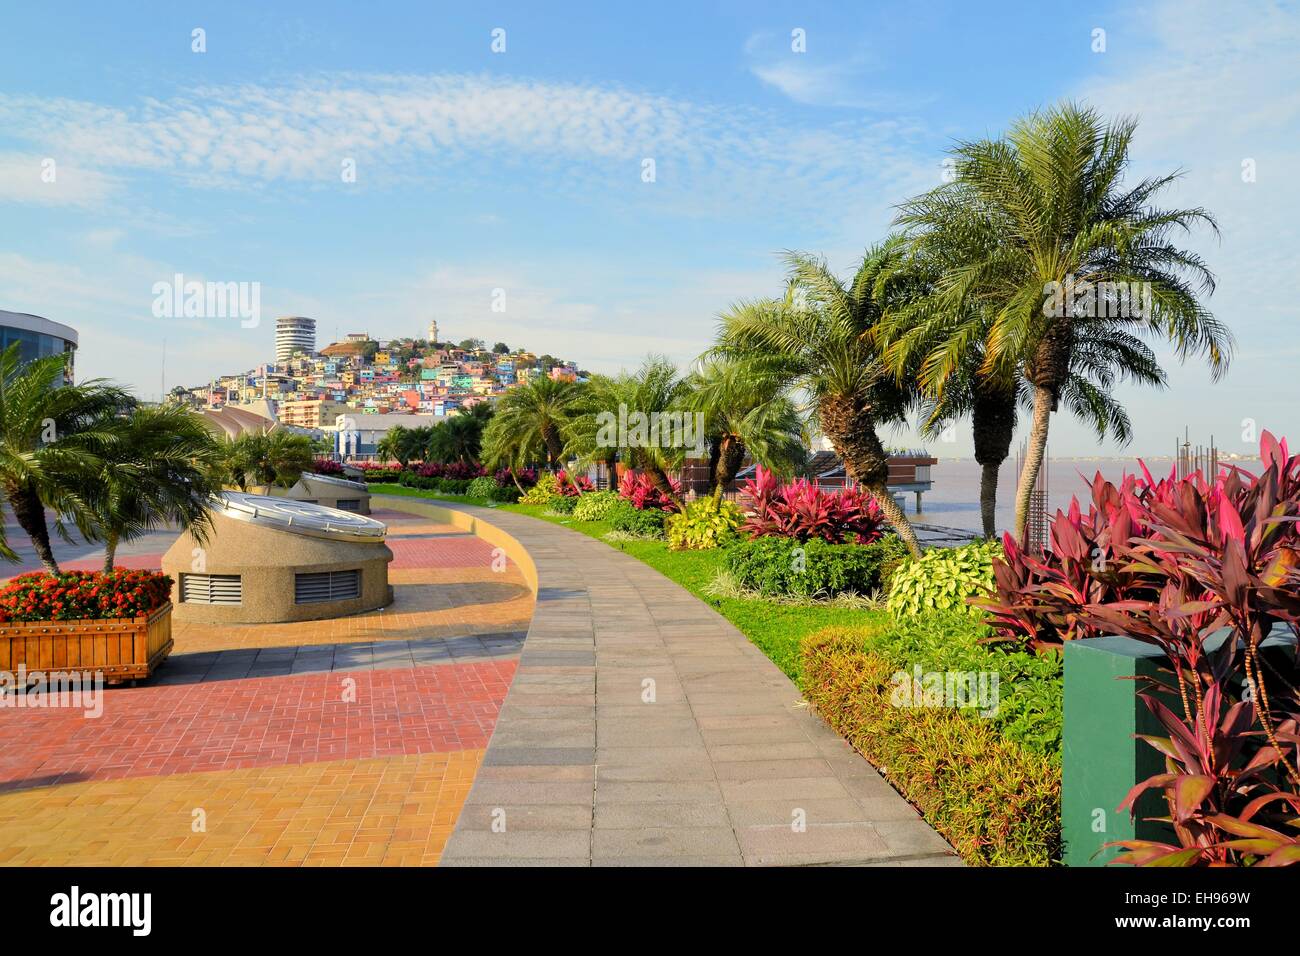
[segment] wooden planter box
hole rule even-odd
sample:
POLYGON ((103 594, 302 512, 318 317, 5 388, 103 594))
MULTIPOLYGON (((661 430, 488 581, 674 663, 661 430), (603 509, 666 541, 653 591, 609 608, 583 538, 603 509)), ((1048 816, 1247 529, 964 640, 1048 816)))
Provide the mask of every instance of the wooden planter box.
POLYGON ((172 650, 171 621, 172 605, 170 601, 148 615, 131 618, 8 623, 0 625, 0 671, 16 673, 21 664, 29 672, 79 672, 91 675, 101 671, 107 684, 149 677, 172 650))

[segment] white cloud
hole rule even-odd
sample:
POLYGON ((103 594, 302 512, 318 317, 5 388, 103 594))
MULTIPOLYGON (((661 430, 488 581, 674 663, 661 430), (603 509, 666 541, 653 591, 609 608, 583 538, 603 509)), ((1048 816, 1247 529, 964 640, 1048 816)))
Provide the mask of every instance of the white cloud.
POLYGON ((163 171, 195 185, 253 189, 268 183, 340 184, 343 160, 356 161, 358 185, 410 178, 464 177, 507 169, 583 191, 595 183, 639 183, 642 158, 656 158, 660 181, 697 196, 750 198, 757 188, 781 194, 809 180, 834 187, 862 181, 865 155, 887 155, 901 148, 892 125, 860 123, 802 127, 786 118, 748 108, 722 107, 607 86, 455 75, 337 75, 296 80, 277 86, 251 84, 202 88, 120 110, 80 101, 0 94, 0 124, 11 137, 31 140, 90 170, 163 171), (801 139, 812 134, 820 140, 816 153, 801 148, 801 139))
POLYGON ((111 176, 72 162, 63 161, 57 156, 43 156, 35 154, 6 152, 0 154, 0 202, 30 203, 44 205, 91 206, 99 203, 109 195, 116 186, 111 176))
POLYGON ((816 47, 797 53, 791 50, 788 38, 765 33, 751 35, 744 45, 744 51, 750 62, 750 72, 763 83, 797 103, 817 106, 850 108, 891 113, 912 110, 934 99, 931 95, 906 94, 887 88, 881 80, 886 74, 879 59, 862 45, 846 56, 828 55, 817 51, 816 47))

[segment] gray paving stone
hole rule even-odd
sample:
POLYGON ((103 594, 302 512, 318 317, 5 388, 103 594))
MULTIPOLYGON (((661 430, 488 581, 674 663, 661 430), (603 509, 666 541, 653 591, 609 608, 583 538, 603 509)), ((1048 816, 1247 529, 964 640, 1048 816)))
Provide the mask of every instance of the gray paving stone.
POLYGON ((642 856, 647 857, 693 855, 707 856, 728 855, 738 850, 737 838, 730 826, 691 827, 639 827, 631 829, 597 829, 592 833, 592 857, 642 856))
POLYGON ((485 805, 465 806, 456 825, 467 830, 492 831, 494 827, 504 827, 506 832, 524 830, 589 830, 592 825, 592 807, 588 804, 571 805, 561 804, 557 805, 512 805, 508 807, 496 808, 485 805))
MULTIPOLYGON (((719 614, 644 564, 585 536, 517 514, 462 507, 516 537, 534 560, 540 585, 528 635, 485 635, 440 645, 459 661, 464 655, 520 652, 520 664, 463 813, 444 854, 444 865, 870 865, 883 862, 946 866, 954 859, 947 845, 875 771, 808 708, 788 678, 719 614), (492 810, 506 811, 507 833, 491 833, 492 810), (645 678, 655 680, 656 703, 641 701, 645 678), (801 834, 792 830, 796 809, 808 826, 801 834)), ((333 660, 359 670, 399 660, 419 661, 426 648, 419 642, 379 644, 350 647, 333 660)), ((213 659, 195 667, 245 668, 254 661, 213 659)), ((402 498, 397 507, 421 507, 402 498)))
POLYGON ((622 829, 676 827, 727 827, 731 825, 726 806, 720 803, 662 803, 650 802, 646 803, 615 803, 599 804, 595 809, 594 824, 597 829, 622 829))

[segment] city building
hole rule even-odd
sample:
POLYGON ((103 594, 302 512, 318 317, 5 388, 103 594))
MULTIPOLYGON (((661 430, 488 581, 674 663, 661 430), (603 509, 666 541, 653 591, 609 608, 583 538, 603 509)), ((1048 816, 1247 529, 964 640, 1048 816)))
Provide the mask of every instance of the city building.
POLYGON ((19 343, 19 360, 26 362, 37 358, 59 355, 67 356, 68 365, 65 377, 70 384, 73 380, 73 358, 78 345, 78 333, 70 327, 36 315, 0 310, 0 348, 6 349, 14 343, 19 343))
POLYGON ((276 319, 276 364, 285 364, 297 352, 313 353, 315 349, 316 333, 315 319, 293 316, 276 319))
POLYGON ((333 426, 340 415, 347 415, 355 411, 344 403, 321 399, 287 400, 279 404, 279 420, 282 424, 305 428, 321 428, 327 426, 333 426))

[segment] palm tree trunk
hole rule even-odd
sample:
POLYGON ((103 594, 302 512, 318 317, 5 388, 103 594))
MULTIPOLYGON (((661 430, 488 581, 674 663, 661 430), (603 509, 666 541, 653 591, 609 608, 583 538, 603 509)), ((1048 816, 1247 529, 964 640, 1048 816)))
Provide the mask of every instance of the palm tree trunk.
POLYGON ((1001 461, 982 463, 981 468, 980 495, 980 505, 983 531, 984 537, 991 540, 996 537, 996 504, 998 479, 1001 461))
POLYGON ((884 516, 914 557, 920 557, 921 549, 911 524, 887 488, 888 458, 876 432, 870 408, 847 396, 834 396, 822 400, 817 411, 822 429, 844 463, 847 473, 874 497, 884 516))
POLYGON ((118 545, 118 535, 111 533, 106 536, 105 547, 105 563, 103 569, 105 573, 110 573, 114 568, 116 550, 118 545))
POLYGON ((921 549, 914 530, 901 507, 885 485, 864 486, 876 500, 882 513, 911 553, 913 557, 920 557, 921 549))
POLYGON ((666 473, 654 461, 646 461, 645 470, 655 487, 661 494, 675 505, 679 511, 685 511, 685 506, 679 495, 674 491, 666 473))
POLYGON ((714 474, 714 501, 721 501, 727 487, 735 478, 744 459, 745 449, 743 445, 731 438, 721 440, 721 449, 714 474))
POLYGON ((709 491, 714 494, 715 499, 720 498, 718 474, 722 463, 722 450, 727 438, 719 437, 710 442, 709 453, 709 466, 708 470, 710 485, 709 491))
POLYGON ((544 426, 542 430, 542 437, 548 460, 548 468, 553 474, 558 468, 563 451, 563 446, 558 433, 554 426, 544 426))
POLYGON ((56 575, 61 573, 52 550, 43 504, 33 488, 29 486, 20 486, 7 490, 6 496, 14 512, 15 518, 20 526, 28 535, 32 542, 34 550, 48 572, 56 575))
POLYGON ((1035 387, 1032 423, 1025 460, 1018 480, 1015 519, 1015 538, 1022 548, 1026 546, 1030 499, 1038 477, 1045 451, 1053 402, 1052 392, 1050 388, 1040 385, 1035 387))
POLYGON ((984 537, 993 539, 997 536, 996 517, 999 468, 1009 455, 1016 422, 1016 394, 1014 389, 1002 389, 979 380, 976 385, 972 414, 972 425, 975 459, 981 466, 980 505, 984 537))

